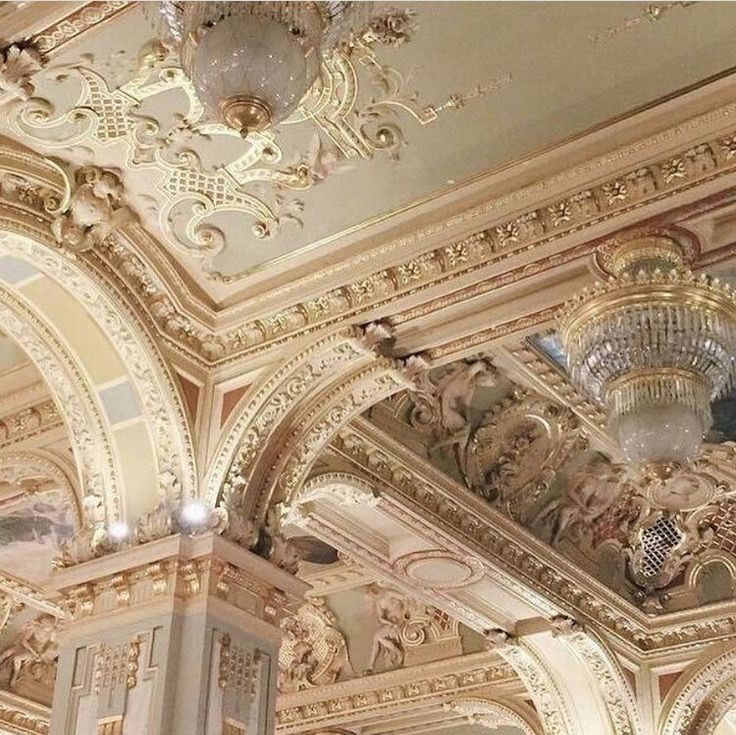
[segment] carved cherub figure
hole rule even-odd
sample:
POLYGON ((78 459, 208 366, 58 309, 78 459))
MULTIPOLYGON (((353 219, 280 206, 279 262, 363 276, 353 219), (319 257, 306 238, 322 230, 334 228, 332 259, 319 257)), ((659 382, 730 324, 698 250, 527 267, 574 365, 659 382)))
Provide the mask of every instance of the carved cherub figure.
POLYGON ((118 175, 112 171, 95 166, 85 166, 78 169, 74 178, 76 188, 72 194, 66 211, 58 215, 52 223, 51 228, 57 242, 72 251, 83 252, 102 241, 109 235, 113 228, 129 215, 129 211, 122 205, 123 193, 123 185, 118 175))
POLYGON ((373 672, 382 653, 389 668, 395 668, 402 665, 404 654, 403 645, 401 639, 401 626, 410 620, 410 613, 403 598, 395 591, 371 583, 366 590, 366 599, 379 625, 374 635, 369 663, 365 673, 369 674, 373 672))
POLYGON ((440 404, 440 414, 442 427, 450 434, 465 429, 468 423, 468 412, 474 393, 478 387, 493 387, 496 383, 495 377, 485 361, 476 361, 469 364, 456 365, 450 373, 442 378, 438 383, 436 389, 440 404))
POLYGON ((436 384, 431 381, 426 373, 421 377, 418 390, 410 394, 414 407, 411 419, 413 426, 430 428, 438 446, 455 445, 465 446, 470 430, 470 408, 477 387, 493 387, 496 383, 494 368, 486 360, 478 360, 470 363, 459 363, 453 366, 450 371, 441 377, 436 384))
POLYGON ((0 667, 12 660, 12 669, 9 682, 10 688, 14 687, 22 671, 30 667, 32 675, 34 666, 46 668, 54 663, 58 655, 57 637, 58 633, 58 620, 52 615, 45 614, 23 626, 19 637, 16 642, 4 650, 0 655, 0 667))
POLYGON ((622 466, 610 464, 603 460, 598 460, 579 472, 562 495, 546 504, 536 517, 535 524, 539 527, 551 527, 551 542, 553 546, 559 544, 563 536, 572 530, 590 529, 595 522, 610 508, 617 498, 625 477, 625 470, 622 466))

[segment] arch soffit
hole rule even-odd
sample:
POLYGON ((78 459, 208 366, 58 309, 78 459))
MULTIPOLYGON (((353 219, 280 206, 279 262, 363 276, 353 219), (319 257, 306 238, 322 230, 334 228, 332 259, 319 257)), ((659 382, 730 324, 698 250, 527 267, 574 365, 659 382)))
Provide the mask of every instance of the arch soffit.
POLYGON ((736 644, 725 645, 720 643, 710 647, 684 670, 665 700, 662 709, 659 722, 658 735, 712 735, 726 713, 736 705, 736 644))
POLYGON ((22 302, 0 285, 0 321, 5 332, 20 345, 42 374, 67 428, 77 465, 77 474, 83 494, 103 498, 109 519, 120 517, 120 503, 119 472, 116 466, 112 442, 93 391, 70 354, 53 330, 22 302))
POLYGON ((530 708, 515 703, 483 698, 472 698, 468 697, 453 700, 445 705, 446 709, 455 713, 465 716, 469 724, 476 724, 487 727, 493 730, 502 726, 512 726, 518 729, 525 735, 542 735, 541 727, 537 717, 530 708))
POLYGON ((369 328, 347 327, 324 335, 304 346, 299 352, 255 383, 245 394, 227 424, 206 477, 205 494, 208 503, 215 505, 220 497, 235 498, 242 513, 257 519, 264 516, 281 480, 288 478, 287 498, 300 487, 318 452, 347 421, 387 395, 411 386, 401 363, 380 356, 374 348, 376 342, 369 328))
MULTIPOLYGON (((48 223, 28 228, 26 219, 3 202, 0 206, 0 271, 5 265, 6 277, 0 272, 0 288, 4 289, 6 306, 11 294, 15 302, 17 342, 21 343, 30 333, 21 323, 35 318, 36 326, 46 320, 45 339, 55 331, 57 354, 62 354, 61 344, 66 343, 69 369, 80 365, 88 378, 87 412, 97 403, 98 419, 101 409, 120 450, 121 465, 118 483, 107 473, 106 481, 112 485, 106 496, 111 505, 107 512, 109 517, 119 517, 124 509, 130 515, 148 510, 140 500, 141 478, 150 483, 147 505, 155 504, 161 485, 185 496, 197 495, 197 480, 193 448, 185 412, 172 376, 154 341, 130 308, 106 293, 84 270, 79 262, 55 249, 48 223), (126 498, 130 507, 125 509, 111 497, 126 476, 131 490, 126 498), (75 310, 89 320, 89 329, 82 335, 70 314, 75 310), (71 309, 64 320, 58 307, 61 300, 71 309), (92 359, 105 364, 104 369, 97 369, 90 363, 92 359), (147 465, 141 461, 141 455, 150 457, 147 465)), ((104 475, 94 474, 82 478, 85 491, 99 495, 104 475)), ((41 339, 36 338, 34 351, 38 360, 41 339)), ((56 400, 61 409, 67 408, 57 390, 56 400)), ((71 371, 83 392, 78 369, 71 371)), ((70 427, 70 418, 66 409, 66 422, 70 427)), ((49 365, 47 349, 44 362, 49 365)))

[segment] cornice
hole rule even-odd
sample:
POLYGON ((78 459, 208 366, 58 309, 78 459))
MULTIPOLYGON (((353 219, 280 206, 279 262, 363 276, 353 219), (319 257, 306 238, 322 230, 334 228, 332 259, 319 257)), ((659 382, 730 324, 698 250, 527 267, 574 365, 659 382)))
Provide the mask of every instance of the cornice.
POLYGON ((330 724, 345 724, 353 719, 384 715, 389 711, 403 710, 420 702, 425 706, 434 701, 441 702, 489 687, 507 694, 523 692, 523 687, 512 667, 495 652, 483 652, 368 676, 364 676, 301 692, 281 695, 277 701, 277 733, 296 732, 330 724))
POLYGON ((705 606, 698 609, 651 616, 627 601, 456 482, 364 419, 354 419, 331 445, 331 449, 352 463, 361 473, 370 475, 380 482, 382 495, 391 501, 405 519, 408 513, 449 535, 471 555, 490 563, 528 590, 529 595, 541 597, 580 621, 606 633, 638 658, 657 652, 700 648, 704 643, 728 638, 736 633, 736 604, 732 601, 705 606), (371 455, 380 456, 380 461, 370 461, 371 455))
POLYGON ((44 55, 52 55, 56 53, 65 45, 75 40, 83 34, 124 11, 136 4, 123 0, 104 0, 81 3, 77 3, 77 8, 61 19, 53 22, 48 26, 32 36, 31 41, 35 48, 44 55))
POLYGON ((0 397, 0 417, 5 416, 18 409, 26 407, 33 404, 40 403, 44 398, 48 397, 49 392, 46 386, 41 380, 14 391, 6 393, 0 397))
POLYGON ((47 735, 49 731, 50 712, 49 708, 14 694, 0 690, 0 728, 14 735, 47 735))
MULTIPOLYGON (((698 191, 726 185, 736 177, 736 129, 732 124, 736 104, 729 104, 637 142, 501 196, 489 197, 480 205, 455 211, 449 216, 324 269, 272 290, 267 299, 257 298, 217 312, 194 295, 166 259, 157 257, 155 266, 140 255, 151 247, 150 236, 135 223, 126 226, 103 247, 80 256, 80 261, 110 282, 153 322, 171 347, 204 365, 221 366, 276 350, 297 338, 345 322, 361 322, 393 311, 393 323, 400 325, 536 275, 551 267, 550 256, 555 255, 555 265, 585 256, 592 248, 584 243, 656 211, 699 198, 698 191), (506 261, 518 265, 503 273, 506 261), (295 294, 312 294, 300 300, 295 294)), ((462 348, 461 344, 436 348, 438 357, 462 348)), ((22 166, 45 159, 26 151, 22 166)), ((517 322, 506 329, 509 333, 521 327, 517 322)), ((533 319, 544 319, 546 314, 536 314, 533 319)))

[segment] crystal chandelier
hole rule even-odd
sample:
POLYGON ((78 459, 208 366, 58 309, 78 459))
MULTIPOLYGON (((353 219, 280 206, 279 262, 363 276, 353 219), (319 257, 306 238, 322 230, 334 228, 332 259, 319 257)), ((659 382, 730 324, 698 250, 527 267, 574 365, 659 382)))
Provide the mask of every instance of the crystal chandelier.
POLYGON ((207 115, 229 126, 244 136, 253 131, 259 131, 287 118, 296 108, 317 79, 324 54, 329 52, 354 29, 365 26, 373 3, 332 0, 328 2, 292 1, 231 1, 176 2, 169 0, 152 4, 157 10, 157 25, 165 43, 178 50, 182 68, 191 81, 207 115))
POLYGON ((706 276, 696 276, 685 266, 681 246, 668 236, 644 235, 624 243, 612 254, 608 268, 612 277, 577 295, 563 310, 559 326, 563 343, 567 351, 572 382, 606 408, 610 428, 627 462, 663 479, 696 459, 705 433, 712 424, 710 402, 733 386, 736 345, 736 297, 728 286, 706 276))

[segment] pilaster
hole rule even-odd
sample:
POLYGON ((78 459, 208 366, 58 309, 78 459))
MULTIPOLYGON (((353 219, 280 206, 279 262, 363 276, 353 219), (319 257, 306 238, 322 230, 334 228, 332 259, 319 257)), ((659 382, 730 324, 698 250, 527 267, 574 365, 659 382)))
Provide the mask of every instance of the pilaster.
POLYGON ((50 735, 268 735, 273 732, 281 617, 295 610, 308 586, 269 562, 214 534, 189 537, 177 535, 139 546, 57 572, 52 583, 70 614, 62 634, 50 735))

